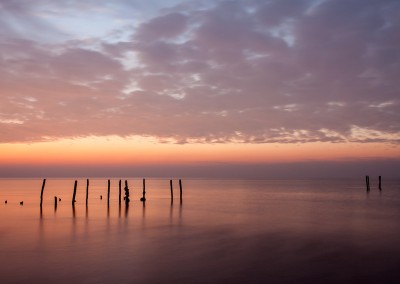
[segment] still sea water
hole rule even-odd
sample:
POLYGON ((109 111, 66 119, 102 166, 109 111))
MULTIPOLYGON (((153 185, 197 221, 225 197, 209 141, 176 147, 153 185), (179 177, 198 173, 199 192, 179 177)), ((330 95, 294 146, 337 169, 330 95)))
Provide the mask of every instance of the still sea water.
POLYGON ((139 202, 142 192, 142 179, 128 179, 131 201, 128 207, 118 202, 118 179, 112 179, 109 206, 107 200, 107 179, 90 179, 88 207, 85 202, 86 180, 79 179, 74 209, 71 204, 74 179, 47 179, 41 211, 39 206, 42 179, 0 179, 0 283, 400 283, 400 180, 383 180, 383 191, 378 191, 377 180, 371 179, 371 191, 367 194, 363 177, 353 180, 183 180, 183 203, 179 203, 179 184, 174 180, 174 198, 171 204, 169 180, 154 179, 146 180, 146 203, 139 202), (54 195, 61 199, 55 209, 54 195))

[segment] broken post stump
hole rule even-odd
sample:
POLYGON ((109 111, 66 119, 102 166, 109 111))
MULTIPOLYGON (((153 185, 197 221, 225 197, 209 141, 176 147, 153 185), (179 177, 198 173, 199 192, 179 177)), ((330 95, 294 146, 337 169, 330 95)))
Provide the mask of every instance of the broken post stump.
POLYGON ((41 191, 40 202, 40 206, 42 206, 43 196, 44 189, 46 181, 46 179, 43 179, 43 181, 41 191))
POLYGON ((72 199, 72 203, 73 207, 75 202, 76 202, 75 198, 76 194, 77 182, 77 180, 75 180, 74 187, 73 195, 72 199))

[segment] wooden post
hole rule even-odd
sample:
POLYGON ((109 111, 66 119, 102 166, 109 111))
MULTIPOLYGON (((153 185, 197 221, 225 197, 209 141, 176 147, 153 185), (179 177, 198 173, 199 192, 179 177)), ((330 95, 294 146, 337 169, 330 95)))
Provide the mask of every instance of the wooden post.
POLYGON ((44 189, 45 187, 46 179, 43 179, 43 181, 41 191, 40 202, 40 206, 42 206, 43 196, 44 189))
POLYGON ((119 204, 121 204, 121 180, 119 180, 119 204))
POLYGON ((86 206, 88 203, 88 195, 89 183, 89 179, 87 179, 86 190, 86 206))
POLYGON ((180 201, 182 204, 182 183, 180 178, 179 180, 180 194, 180 201))
POLYGON ((54 205, 56 210, 57 206, 57 200, 58 200, 56 195, 55 197, 54 195, 54 205))
POLYGON ((171 179, 170 181, 170 187, 171 201, 173 200, 173 183, 171 179))
POLYGON ((129 181, 125 180, 125 189, 124 187, 125 193, 125 199, 124 197, 126 205, 128 205, 130 201, 129 196, 129 191, 128 182, 129 181))
POLYGON ((88 203, 88 195, 89 183, 89 179, 87 179, 86 190, 86 206, 88 203))
POLYGON ((109 205, 110 191, 110 179, 108 179, 108 190, 107 201, 109 205))
POLYGON ((142 198, 139 200, 143 202, 146 201, 145 194, 146 194, 145 187, 145 179, 143 179, 143 187, 142 198))
POLYGON ((379 190, 382 190, 381 184, 381 180, 382 180, 380 175, 379 177, 379 190))
POLYGON ((74 207, 76 192, 77 184, 77 180, 75 180, 74 187, 73 195, 72 200, 72 204, 74 207))
POLYGON ((366 189, 369 193, 370 189, 370 185, 369 176, 366 176, 366 189))

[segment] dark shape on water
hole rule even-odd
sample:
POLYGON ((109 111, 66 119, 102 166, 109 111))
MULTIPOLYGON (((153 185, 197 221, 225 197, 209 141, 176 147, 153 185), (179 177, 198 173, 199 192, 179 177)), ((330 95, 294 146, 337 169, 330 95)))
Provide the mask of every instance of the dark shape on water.
POLYGON ((145 193, 146 195, 145 186, 145 179, 143 179, 143 187, 142 198, 140 198, 140 201, 144 202, 145 200, 146 202, 145 193))
POLYGON ((366 189, 368 193, 370 190, 370 182, 368 174, 366 177, 366 189))
POLYGON ((73 195, 72 199, 72 203, 73 207, 75 202, 76 202, 75 198, 76 194, 77 182, 77 180, 75 180, 74 187, 73 195))
POLYGON ((125 180, 125 185, 124 192, 125 190, 125 195, 124 199, 126 204, 128 205, 129 201, 130 203, 129 195, 129 191, 128 182, 129 181, 125 180))
POLYGON ((109 205, 110 193, 110 179, 108 179, 108 186, 107 197, 107 201, 109 205))
POLYGON ((121 180, 119 180, 119 205, 121 202, 121 180))
POLYGON ((54 208, 56 211, 57 207, 57 200, 58 200, 56 195, 55 197, 54 195, 54 208))
POLYGON ((59 201, 61 201, 61 198, 59 198, 59 201))
POLYGON ((22 202, 21 200, 20 205, 23 205, 23 201, 22 202))
POLYGON ((89 183, 89 179, 87 179, 86 190, 86 206, 88 202, 88 195, 89 183))
POLYGON ((380 175, 379 178, 379 187, 378 185, 379 190, 382 190, 381 183, 382 183, 382 179, 380 175))
POLYGON ((43 196, 43 192, 45 187, 46 179, 43 179, 43 181, 41 191, 40 202, 40 206, 42 206, 43 196))
POLYGON ((170 183, 170 187, 171 201, 172 203, 173 197, 173 183, 171 178, 170 183))
POLYGON ((5 204, 7 204, 7 200, 5 200, 5 204))
POLYGON ((102 195, 100 195, 100 199, 102 199, 102 195))
POLYGON ((182 183, 180 178, 179 180, 180 194, 180 203, 182 203, 182 183))

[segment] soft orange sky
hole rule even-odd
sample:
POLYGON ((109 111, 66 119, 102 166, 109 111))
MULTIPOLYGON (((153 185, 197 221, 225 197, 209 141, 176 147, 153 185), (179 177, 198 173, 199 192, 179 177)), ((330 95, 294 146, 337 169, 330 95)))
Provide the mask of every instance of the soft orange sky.
POLYGON ((332 143, 326 142, 300 143, 296 144, 290 143, 249 144, 244 143, 206 144, 195 143, 189 144, 160 143, 154 138, 146 138, 134 137, 122 138, 115 136, 107 137, 91 137, 72 139, 63 139, 55 141, 30 143, 10 143, 0 144, 1 159, 0 163, 13 165, 24 164, 39 164, 43 165, 50 164, 70 165, 91 164, 102 165, 115 164, 122 165, 127 164, 148 165, 160 163, 165 164, 176 164, 202 162, 269 163, 309 161, 335 161, 365 158, 400 158, 399 145, 380 143, 332 143))

